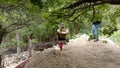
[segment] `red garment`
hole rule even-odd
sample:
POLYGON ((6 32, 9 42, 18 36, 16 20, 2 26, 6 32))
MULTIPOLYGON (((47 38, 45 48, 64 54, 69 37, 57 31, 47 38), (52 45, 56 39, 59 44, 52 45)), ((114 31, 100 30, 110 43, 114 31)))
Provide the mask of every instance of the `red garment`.
POLYGON ((60 41, 58 41, 58 44, 61 49, 63 45, 64 44, 60 41))

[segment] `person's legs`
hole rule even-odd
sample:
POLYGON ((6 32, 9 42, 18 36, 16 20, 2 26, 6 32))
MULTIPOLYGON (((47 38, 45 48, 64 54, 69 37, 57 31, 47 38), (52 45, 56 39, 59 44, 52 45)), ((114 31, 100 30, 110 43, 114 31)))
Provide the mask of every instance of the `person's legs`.
POLYGON ((92 39, 95 39, 95 29, 96 29, 94 24, 93 26, 92 24, 92 39))
POLYGON ((95 34, 95 41, 99 41, 99 37, 98 34, 95 34))
POLYGON ((99 25, 95 25, 95 40, 98 41, 99 41, 98 33, 98 29, 99 25))
POLYGON ((58 44, 61 51, 63 48, 63 42, 62 41, 58 41, 58 44))

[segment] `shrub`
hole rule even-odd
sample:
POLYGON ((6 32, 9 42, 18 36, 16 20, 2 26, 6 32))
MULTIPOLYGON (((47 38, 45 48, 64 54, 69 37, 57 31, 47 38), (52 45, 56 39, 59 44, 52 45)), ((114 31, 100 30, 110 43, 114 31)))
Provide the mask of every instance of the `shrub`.
POLYGON ((114 41, 117 45, 120 45, 120 30, 118 31, 113 33, 110 37, 110 39, 114 41))

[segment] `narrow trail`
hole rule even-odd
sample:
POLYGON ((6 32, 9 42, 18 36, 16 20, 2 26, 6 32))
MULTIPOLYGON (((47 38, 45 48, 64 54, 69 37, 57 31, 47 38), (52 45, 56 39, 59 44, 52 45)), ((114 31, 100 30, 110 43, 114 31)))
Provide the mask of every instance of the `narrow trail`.
POLYGON ((94 42, 90 41, 92 42, 87 41, 87 37, 85 38, 81 36, 77 38, 73 40, 72 40, 68 43, 69 44, 65 46, 63 51, 57 50, 56 50, 53 48, 47 49, 44 51, 36 55, 30 59, 25 68, 120 68, 120 47, 112 44, 110 43, 103 43, 102 41, 94 42))

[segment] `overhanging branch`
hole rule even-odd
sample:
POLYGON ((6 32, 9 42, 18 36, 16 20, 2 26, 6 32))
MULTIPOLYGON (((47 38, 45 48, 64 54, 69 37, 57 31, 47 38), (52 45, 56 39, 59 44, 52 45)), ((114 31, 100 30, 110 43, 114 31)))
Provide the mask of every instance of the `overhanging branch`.
POLYGON ((66 7, 61 8, 64 9, 73 9, 85 3, 98 3, 96 2, 107 3, 116 5, 120 4, 120 0, 79 0, 71 4, 66 7))
POLYGON ((87 8, 93 6, 91 7, 98 5, 100 5, 106 2, 101 2, 103 3, 99 2, 95 2, 97 3, 92 3, 88 5, 87 3, 85 6, 82 6, 75 9, 72 10, 74 11, 70 14, 62 16, 65 17, 71 17, 72 16, 77 12, 81 10, 81 11, 87 8))
POLYGON ((75 22, 73 21, 77 20, 77 18, 79 18, 82 14, 86 12, 85 10, 84 12, 83 12, 79 14, 72 20, 70 21, 75 22))
POLYGON ((93 16, 91 20, 92 22, 94 20, 95 14, 95 8, 93 7, 92 6, 93 10, 93 16))

